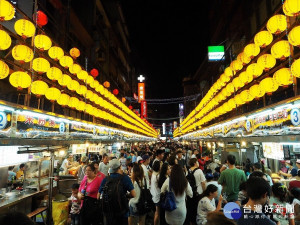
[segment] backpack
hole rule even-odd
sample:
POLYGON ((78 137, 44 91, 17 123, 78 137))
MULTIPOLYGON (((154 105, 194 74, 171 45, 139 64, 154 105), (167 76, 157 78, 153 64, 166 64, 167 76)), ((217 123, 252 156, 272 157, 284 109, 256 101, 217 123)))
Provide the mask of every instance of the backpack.
POLYGON ((137 204, 136 205, 138 211, 140 215, 147 214, 145 213, 151 212, 152 208, 153 210, 154 204, 152 198, 151 192, 150 191, 147 187, 147 182, 145 178, 144 177, 144 181, 145 183, 144 188, 141 188, 140 184, 137 182, 138 185, 140 189, 140 196, 137 204))
POLYGON ((196 183, 195 177, 194 175, 195 171, 199 169, 200 168, 196 168, 196 170, 195 168, 192 172, 190 168, 188 171, 188 175, 186 177, 192 189, 193 193, 193 197, 196 197, 198 195, 196 183))
POLYGON ((103 213, 107 215, 120 216, 122 216, 127 213, 129 209, 128 202, 123 190, 123 184, 121 181, 124 176, 125 175, 122 175, 113 179, 111 176, 108 176, 105 184, 103 188, 102 198, 101 201, 102 205, 103 213))

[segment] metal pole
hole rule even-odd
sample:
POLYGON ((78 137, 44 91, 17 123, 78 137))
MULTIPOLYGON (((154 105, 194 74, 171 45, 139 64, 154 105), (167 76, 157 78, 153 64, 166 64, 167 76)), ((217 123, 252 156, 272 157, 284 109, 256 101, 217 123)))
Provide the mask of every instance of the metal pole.
MULTIPOLYGON (((50 151, 50 155, 49 170, 49 181, 48 196, 48 200, 47 217, 47 225, 51 225, 52 223, 52 202, 53 186, 54 166, 54 150, 50 151)), ((48 149, 49 151, 49 147, 48 145, 48 149)))

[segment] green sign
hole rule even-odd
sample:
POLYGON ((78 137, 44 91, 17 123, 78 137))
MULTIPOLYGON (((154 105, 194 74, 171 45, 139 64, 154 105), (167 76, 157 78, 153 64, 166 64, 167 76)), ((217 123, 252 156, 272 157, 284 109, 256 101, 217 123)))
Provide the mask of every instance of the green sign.
POLYGON ((210 61, 217 61, 223 59, 224 59, 224 46, 208 46, 208 57, 210 61))

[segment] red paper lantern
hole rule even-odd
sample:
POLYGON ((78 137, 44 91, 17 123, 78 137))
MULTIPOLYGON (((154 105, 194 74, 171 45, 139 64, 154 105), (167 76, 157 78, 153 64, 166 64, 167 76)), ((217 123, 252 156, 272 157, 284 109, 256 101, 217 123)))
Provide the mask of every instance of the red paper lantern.
POLYGON ((105 86, 103 87, 109 88, 110 87, 110 83, 107 81, 105 81, 103 85, 105 86))
POLYGON ((90 73, 95 79, 99 74, 98 70, 94 68, 94 69, 91 70, 90 73))
POLYGON ((114 89, 113 92, 114 95, 118 95, 119 93, 118 89, 114 89))
MULTIPOLYGON (((37 11, 37 25, 41 27, 44 26, 48 23, 48 19, 47 15, 43 12, 41 11, 37 11)), ((34 14, 34 18, 35 20, 35 16, 34 14)))
POLYGON ((131 110, 134 108, 130 105, 129 108, 131 110))

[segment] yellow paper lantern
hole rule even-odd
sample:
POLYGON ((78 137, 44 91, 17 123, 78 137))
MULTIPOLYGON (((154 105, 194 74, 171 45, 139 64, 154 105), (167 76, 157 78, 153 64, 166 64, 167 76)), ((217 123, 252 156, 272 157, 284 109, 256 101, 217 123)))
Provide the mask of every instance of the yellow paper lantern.
POLYGON ((274 34, 278 34, 284 31, 287 27, 287 21, 286 16, 279 14, 270 18, 267 23, 267 28, 270 33, 274 34))
POLYGON ((79 57, 80 56, 80 52, 79 49, 75 48, 72 48, 70 51, 70 55, 75 59, 79 57))
POLYGON ((48 86, 46 82, 39 80, 32 82, 31 87, 31 92, 39 97, 43 95, 45 95, 46 92, 49 87, 48 86))
POLYGON ((52 102, 57 101, 60 97, 61 93, 60 90, 54 87, 50 87, 52 88, 48 88, 45 94, 45 97, 52 102))
POLYGON ((33 61, 32 67, 33 69, 34 70, 40 74, 47 72, 50 68, 50 64, 46 59, 42 58, 35 58, 33 61))
POLYGON ((78 64, 74 64, 70 67, 69 68, 70 73, 75 74, 77 74, 81 72, 82 70, 81 66, 78 64))
POLYGON ((291 71, 293 75, 294 76, 300 78, 300 59, 298 59, 294 61, 291 67, 291 71))
POLYGON ((78 105, 79 103, 79 99, 75 97, 71 97, 69 100, 68 106, 71 108, 75 109, 78 105))
POLYGON ((220 78, 221 82, 226 83, 230 81, 230 78, 223 73, 220 77, 219 80, 220 78))
POLYGON ((264 79, 260 82, 259 86, 260 84, 261 89, 265 90, 265 92, 269 95, 270 95, 278 89, 278 85, 276 81, 272 78, 270 77, 268 77, 264 79))
POLYGON ((87 80, 88 81, 86 81, 88 85, 90 85, 93 89, 94 78, 92 76, 88 75, 87 80))
POLYGON ((231 98, 228 102, 229 107, 232 109, 236 108, 236 104, 233 98, 231 98))
POLYGON ((47 72, 47 74, 46 72, 48 78, 53 81, 54 81, 58 80, 62 78, 62 72, 59 68, 55 67, 51 67, 47 72))
POLYGON ((224 72, 226 76, 228 76, 230 78, 234 76, 235 74, 235 72, 229 67, 227 67, 224 72))
POLYGON ((263 55, 262 55, 258 58, 257 63, 264 71, 268 71, 276 65, 276 59, 270 54, 265 54, 263 55))
POLYGON ((11 45, 11 39, 9 35, 3 30, 0 30, 0 50, 4 50, 8 49, 11 45))
POLYGON ((87 89, 85 85, 80 85, 78 89, 76 89, 76 92, 80 95, 86 96, 85 95, 87 91, 87 89))
POLYGON ((58 99, 57 102, 59 105, 64 106, 68 105, 70 98, 70 96, 66 94, 62 93, 58 99))
POLYGON ((239 54, 237 58, 237 60, 241 62, 243 65, 247 65, 251 60, 251 58, 247 56, 244 52, 243 52, 239 54))
POLYGON ((9 74, 9 66, 4 62, 0 60, 0 79, 5 79, 9 74))
POLYGON ((14 17, 15 13, 15 10, 11 3, 7 2, 9 1, 4 0, 0 0, 0 21, 6 21, 10 20, 14 17))
POLYGON ((48 52, 48 54, 50 57, 51 58, 55 60, 56 61, 57 61, 64 56, 64 50, 63 52, 62 48, 55 46, 54 46, 50 48, 48 52))
POLYGON ((247 84, 251 82, 252 82, 253 78, 253 75, 249 73, 248 73, 245 71, 244 71, 240 73, 239 78, 243 84, 247 84))
POLYGON ((14 59, 20 61, 22 63, 26 62, 30 62, 33 58, 33 52, 31 48, 30 48, 25 45, 16 45, 12 50, 12 55, 14 59))
POLYGON ((78 103, 76 109, 79 111, 84 111, 86 106, 86 103, 82 101, 78 101, 80 102, 78 103))
POLYGON ((258 55, 260 53, 260 49, 258 45, 251 43, 252 44, 248 44, 244 49, 244 53, 246 56, 251 58, 251 59, 258 55))
POLYGON ((263 30, 265 31, 261 31, 255 35, 254 39, 254 43, 260 47, 264 48, 265 47, 269 45, 273 40, 273 36, 269 31, 263 30))
POLYGON ((288 39, 289 43, 293 45, 294 46, 300 46, 300 26, 297 26, 295 27, 290 31, 288 35, 288 39))
POLYGON ((288 87, 286 86, 293 84, 293 77, 290 69, 288 68, 282 68, 280 69, 274 73, 273 78, 277 83, 280 86, 288 87))
POLYGON ((247 74, 248 72, 249 76, 253 76, 253 78, 256 78, 262 75, 263 71, 263 68, 261 67, 256 63, 253 63, 251 64, 247 67, 246 72, 247 74))
POLYGON ((226 85, 226 90, 229 96, 233 93, 234 93, 234 85, 231 83, 230 83, 226 85))
POLYGON ((52 41, 51 40, 48 36, 44 35, 37 35, 36 37, 35 35, 34 43, 35 47, 42 51, 50 49, 52 45, 52 41))
POLYGON ((79 79, 85 82, 88 76, 88 74, 85 70, 81 70, 77 75, 78 79, 79 79))
POLYGON ((245 101, 242 99, 240 94, 239 94, 235 96, 234 99, 236 105, 239 106, 245 104, 245 101))
POLYGON ((94 86, 96 87, 94 87, 97 92, 99 91, 97 91, 100 84, 99 81, 95 80, 94 81, 94 86))
POLYGON ((242 83, 240 79, 239 78, 239 77, 237 77, 233 79, 232 83, 236 90, 237 90, 242 87, 243 87, 244 83, 243 85, 243 81, 242 83))
POLYGON ((298 16, 300 11, 300 4, 299 0, 286 0, 283 5, 283 9, 284 13, 288 16, 298 16))
POLYGON ((281 40, 273 45, 271 49, 271 54, 277 59, 283 60, 291 55, 291 51, 292 46, 290 46, 289 42, 285 40, 281 40))
POLYGON ((19 71, 12 73, 9 78, 9 81, 13 87, 17 88, 18 90, 22 90, 24 88, 28 88, 30 86, 31 82, 31 78, 27 73, 19 71))
POLYGON ((252 96, 249 90, 245 90, 240 93, 240 94, 243 101, 247 103, 252 101, 254 98, 254 96, 252 96))
POLYGON ((15 23, 14 28, 17 34, 21 36, 25 39, 29 37, 31 37, 35 34, 35 30, 36 30, 34 25, 31 21, 24 19, 20 19, 15 23))
POLYGON ((237 60, 235 60, 231 62, 230 67, 232 70, 236 72, 242 69, 243 68, 243 64, 239 61, 237 60))
POLYGON ((59 80, 58 78, 58 82, 61 86, 66 87, 72 80, 70 76, 65 74, 63 74, 59 80))
POLYGON ((73 64, 73 59, 69 56, 62 56, 59 60, 60 65, 64 67, 65 68, 70 68, 73 64))
POLYGON ((263 90, 259 84, 254 84, 256 85, 251 86, 249 90, 251 95, 255 98, 257 99, 265 95, 265 93, 264 88, 263 90))
POLYGON ((79 88, 79 84, 78 81, 74 80, 73 80, 67 84, 67 88, 72 91, 74 91, 79 88))
POLYGON ((89 89, 86 93, 86 98, 90 100, 93 96, 93 92, 90 90, 89 89))

